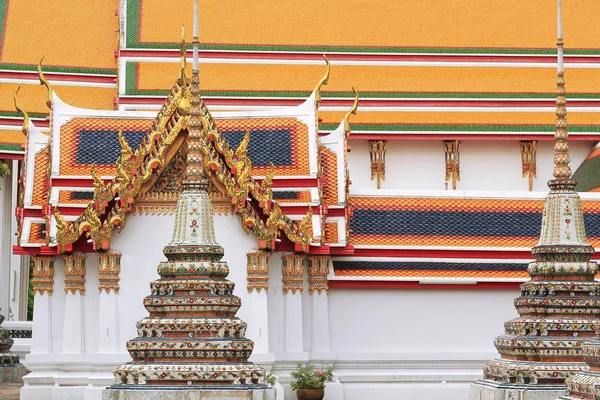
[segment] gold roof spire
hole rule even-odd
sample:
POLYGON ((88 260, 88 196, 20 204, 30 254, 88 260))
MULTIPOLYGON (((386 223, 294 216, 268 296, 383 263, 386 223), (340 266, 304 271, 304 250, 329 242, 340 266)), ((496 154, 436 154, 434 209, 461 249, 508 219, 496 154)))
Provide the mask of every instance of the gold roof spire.
POLYGON ((326 66, 326 71, 324 75, 318 83, 315 88, 316 95, 315 96, 315 101, 317 109, 320 105, 321 103, 321 93, 320 93, 322 86, 327 84, 330 74, 330 64, 325 54, 323 54, 323 59, 325 60, 326 66))
POLYGON ((29 127, 29 116, 27 112, 21 107, 19 102, 18 99, 18 93, 21 87, 21 85, 19 85, 16 90, 14 94, 14 104, 15 108, 18 112, 22 113, 24 118, 23 122, 22 129, 23 134, 27 135, 29 127))
POLYGON ((354 94, 354 100, 353 104, 351 108, 346 114, 343 120, 345 133, 346 133, 346 136, 350 131, 349 119, 351 115, 355 115, 358 107, 358 104, 359 100, 358 93, 353 86, 352 90, 354 94))
POLYGON ((182 85, 185 85, 187 80, 186 75, 186 45, 184 33, 184 27, 182 24, 181 35, 181 46, 180 51, 181 57, 181 61, 180 80, 182 85))
POLYGON ((51 109, 52 107, 52 97, 53 91, 52 87, 49 82, 45 77, 42 71, 42 63, 44 59, 44 57, 42 57, 39 62, 37 67, 40 84, 46 86, 47 90, 48 90, 47 99, 46 103, 48 108, 51 109))
POLYGON ((569 154, 567 124, 566 118, 567 114, 566 106, 563 52, 562 14, 561 0, 558 0, 557 7, 557 88, 556 111, 557 118, 556 122, 555 141, 555 150, 554 161, 555 165, 553 174, 555 179, 549 182, 550 189, 567 184, 574 187, 574 182, 570 180, 571 174, 571 170, 569 165, 570 159, 569 154))
POLYGON ((184 190, 195 190, 208 191, 208 180, 204 172, 202 152, 202 147, 203 133, 200 91, 199 83, 198 38, 198 0, 194 0, 194 27, 193 50, 193 69, 190 88, 190 110, 188 128, 188 153, 186 159, 186 167, 183 182, 184 190))

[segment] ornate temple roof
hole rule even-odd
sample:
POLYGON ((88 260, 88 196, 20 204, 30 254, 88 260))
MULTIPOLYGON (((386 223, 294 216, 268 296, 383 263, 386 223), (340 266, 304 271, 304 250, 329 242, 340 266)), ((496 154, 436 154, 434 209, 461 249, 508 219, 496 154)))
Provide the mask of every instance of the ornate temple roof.
MULTIPOLYGON (((455 198, 399 197, 358 197, 350 196, 350 203, 353 210, 353 215, 350 225, 352 230, 351 243, 356 247, 398 247, 433 248, 470 248, 485 252, 500 248, 513 249, 529 249, 537 242, 541 226, 544 201, 540 199, 455 198)), ((600 201, 582 201, 587 234, 591 243, 600 247, 600 201)))
MULTIPOLYGON (((234 7, 218 2, 202 3, 202 18, 208 29, 200 31, 203 38, 201 49, 206 47, 220 49, 310 51, 320 53, 329 50, 382 53, 400 51, 403 47, 429 53, 442 52, 491 52, 504 53, 524 49, 534 53, 552 54, 554 47, 552 37, 555 27, 552 21, 553 14, 543 8, 547 3, 543 0, 535 0, 524 4, 516 0, 490 4, 485 10, 469 7, 469 0, 454 0, 435 5, 435 14, 430 3, 412 0, 390 5, 386 0, 377 0, 369 3, 369 7, 360 7, 360 14, 346 2, 332 1, 325 4, 317 0, 311 0, 303 3, 302 13, 297 10, 297 3, 285 0, 278 8, 267 4, 245 4, 234 7), (523 35, 533 23, 537 31, 523 35), (448 27, 443 30, 435 29, 441 24, 448 27), (227 21, 223 21, 222 15, 228 15, 227 21), (359 25, 362 29, 347 29, 359 25), (320 29, 306 29, 317 25, 320 29), (256 17, 249 21, 248 14, 256 17), (383 30, 388 35, 380 35, 383 30)), ((181 1, 164 4, 158 1, 137 0, 128 2, 127 12, 128 47, 166 47, 177 48, 177 36, 169 44, 165 38, 173 36, 170 27, 182 25, 191 26, 192 5, 181 1), (152 17, 159 14, 163 17, 159 20, 152 17)), ((591 1, 588 13, 578 12, 577 5, 565 4, 565 15, 573 24, 568 33, 574 49, 589 50, 597 48, 593 10, 600 11, 600 6, 591 1)))

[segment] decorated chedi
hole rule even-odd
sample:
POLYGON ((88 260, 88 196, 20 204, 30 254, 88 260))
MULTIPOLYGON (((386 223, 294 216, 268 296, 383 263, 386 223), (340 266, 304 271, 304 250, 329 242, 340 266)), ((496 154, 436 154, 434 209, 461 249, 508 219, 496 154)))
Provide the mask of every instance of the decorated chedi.
POLYGON ((257 392, 267 393, 264 381, 266 370, 248 361, 253 349, 253 342, 245 337, 246 323, 235 316, 241 305, 240 299, 233 295, 234 283, 228 280, 228 266, 222 259, 224 251, 215 238, 212 207, 208 192, 208 182, 203 167, 201 149, 206 138, 203 129, 197 58, 197 27, 194 29, 194 66, 190 89, 189 115, 187 144, 188 148, 182 194, 177 203, 172 241, 162 250, 167 259, 158 266, 159 279, 151 283, 151 294, 143 300, 150 315, 137 323, 138 337, 127 342, 127 348, 133 360, 114 371, 115 384, 105 392, 105 398, 144 398, 150 394, 146 390, 161 391, 161 398, 186 398, 180 389, 202 392, 200 398, 264 398, 265 394, 257 397, 257 392))
MULTIPOLYGON (((26 371, 25 367, 19 362, 19 355, 10 351, 14 342, 10 335, 8 330, 1 326, 0 327, 0 383, 9 382, 17 383, 21 381, 22 376, 25 375, 26 371)), ((0 325, 2 324, 5 318, 4 316, 0 314, 0 325)))
POLYGON ((521 296, 514 301, 520 317, 505 323, 505 334, 495 339, 495 345, 502 358, 487 362, 484 368, 484 379, 475 383, 471 390, 471 399, 482 399, 493 398, 491 391, 525 391, 523 399, 554 399, 564 393, 566 379, 587 368, 584 359, 583 347, 595 337, 593 326, 600 320, 600 284, 594 280, 597 270, 596 263, 590 261, 595 249, 587 241, 580 199, 574 189, 576 183, 571 178, 567 128, 561 16, 561 4, 558 0, 558 65, 554 179, 548 183, 550 191, 545 200, 540 238, 538 243, 531 249, 534 260, 527 268, 532 280, 521 285, 521 296))

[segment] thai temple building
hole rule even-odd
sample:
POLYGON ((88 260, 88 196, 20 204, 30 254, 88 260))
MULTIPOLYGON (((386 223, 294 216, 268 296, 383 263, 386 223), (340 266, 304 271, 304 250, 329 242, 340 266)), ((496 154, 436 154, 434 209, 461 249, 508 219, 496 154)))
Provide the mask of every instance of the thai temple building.
POLYGON ((118 0, 88 2, 50 1, 0 1, 0 160, 0 306, 26 374, 21 399, 101 399, 105 387, 215 385, 196 363, 235 364, 238 372, 215 371, 218 384, 263 389, 267 372, 277 376, 285 399, 296 399, 288 384, 297 362, 334 366, 335 381, 326 386, 326 399, 467 399, 473 382, 488 388, 545 389, 569 396, 593 398, 598 365, 596 251, 600 246, 600 150, 599 2, 564 0, 562 17, 567 45, 557 94, 556 7, 546 1, 486 1, 477 6, 466 0, 389 2, 383 1, 234 2, 199 0, 199 65, 193 65, 193 0, 118 0), (183 362, 190 370, 166 373, 162 365, 183 362), (568 148, 566 143, 565 98, 568 105, 568 148))

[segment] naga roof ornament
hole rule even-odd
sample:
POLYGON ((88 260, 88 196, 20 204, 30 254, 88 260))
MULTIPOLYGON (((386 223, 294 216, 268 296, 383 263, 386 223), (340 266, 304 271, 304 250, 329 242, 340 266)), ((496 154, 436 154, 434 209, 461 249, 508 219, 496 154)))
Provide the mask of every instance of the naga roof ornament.
POLYGON ((329 61, 325 54, 323 54, 323 59, 325 60, 326 66, 326 71, 324 75, 315 87, 314 91, 315 93, 315 105, 318 109, 320 105, 322 100, 321 95, 321 91, 322 87, 328 83, 328 78, 329 80, 331 66, 329 61))
POLYGON ((27 136, 29 128, 29 124, 30 118, 28 113, 21 107, 19 102, 18 99, 18 94, 21 87, 21 85, 19 85, 15 91, 14 96, 14 104, 15 108, 18 112, 22 113, 24 118, 22 127, 22 131, 25 136, 27 136))
POLYGON ((37 67, 39 80, 40 80, 40 85, 42 85, 46 86, 47 90, 47 97, 46 104, 49 109, 52 109, 52 103, 53 89, 51 85, 47 79, 45 77, 42 70, 42 63, 44 59, 44 57, 42 57, 39 62, 37 67))
POLYGON ((557 96, 554 167, 554 179, 548 182, 550 191, 545 200, 539 241, 531 250, 535 260, 529 264, 528 270, 531 280, 521 285, 521 296, 516 299, 515 303, 519 317, 505 323, 506 333, 495 339, 495 345, 502 357, 485 364, 483 384, 505 388, 545 390, 564 390, 566 379, 587 368, 584 358, 584 348, 595 336, 593 326, 599 322, 600 312, 600 284, 594 280, 598 268, 595 262, 590 261, 595 249, 587 241, 580 198, 574 189, 576 183, 571 179, 567 130, 561 13, 561 4, 558 0, 558 63, 557 96))

